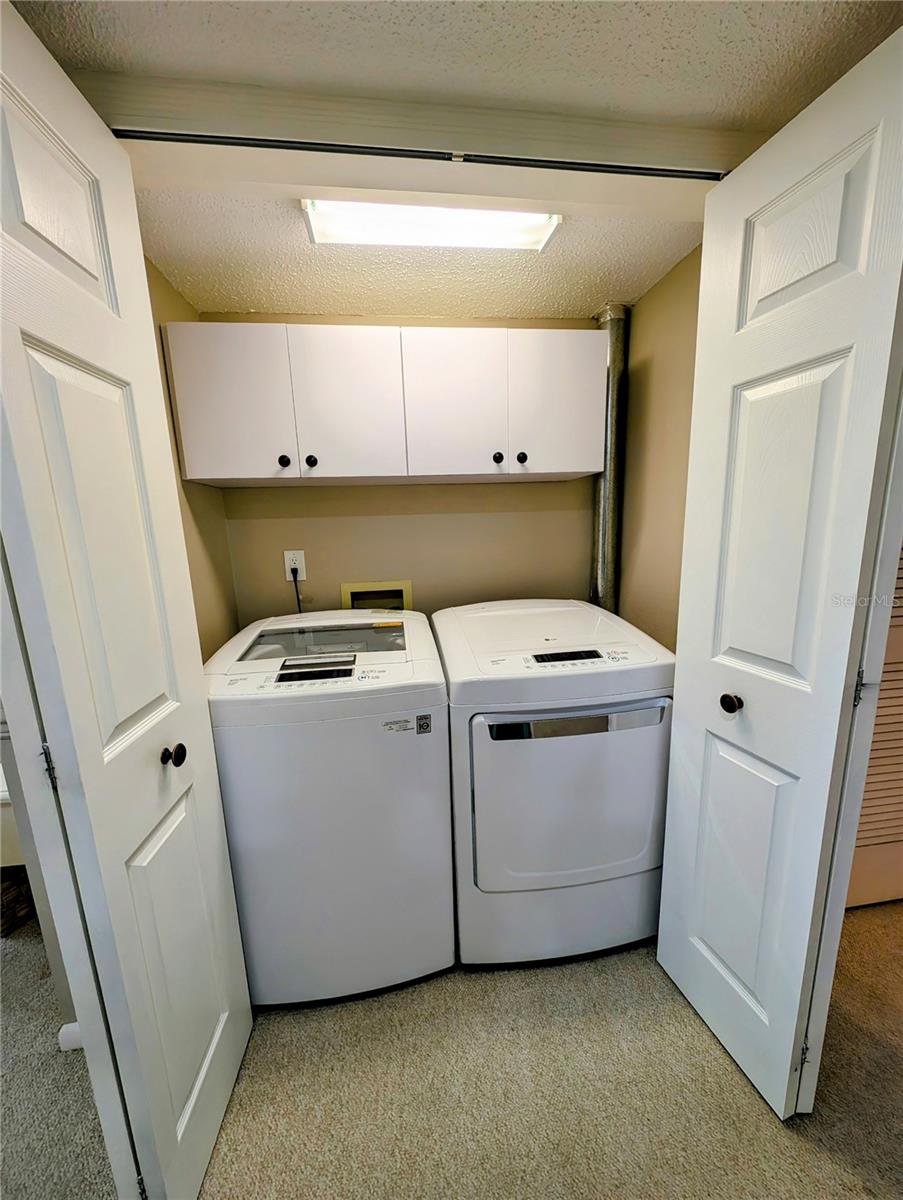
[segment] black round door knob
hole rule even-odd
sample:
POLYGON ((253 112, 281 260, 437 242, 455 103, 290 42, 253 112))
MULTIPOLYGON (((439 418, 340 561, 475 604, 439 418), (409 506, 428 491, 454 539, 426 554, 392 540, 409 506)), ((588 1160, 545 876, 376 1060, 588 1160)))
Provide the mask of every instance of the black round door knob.
POLYGON ((278 465, 282 468, 288 468, 291 464, 291 457, 285 454, 281 454, 278 458, 278 465))
POLYGON ((726 693, 721 695, 719 703, 723 711, 728 714, 733 715, 744 708, 744 700, 738 695, 726 693))
POLYGON ((306 466, 310 468, 315 468, 318 464, 318 459, 316 455, 312 454, 308 454, 305 459, 306 466))
POLYGON ((178 743, 171 748, 167 747, 163 749, 160 758, 161 763, 165 766, 171 763, 176 768, 181 767, 187 759, 187 750, 184 744, 178 743))
POLYGON ((516 459, 519 464, 525 464, 528 460, 528 456, 525 451, 521 451, 516 454, 516 459))
POLYGON ((497 451, 492 454, 492 459, 494 463, 499 464, 503 463, 504 459, 504 455, 501 451, 497 451))

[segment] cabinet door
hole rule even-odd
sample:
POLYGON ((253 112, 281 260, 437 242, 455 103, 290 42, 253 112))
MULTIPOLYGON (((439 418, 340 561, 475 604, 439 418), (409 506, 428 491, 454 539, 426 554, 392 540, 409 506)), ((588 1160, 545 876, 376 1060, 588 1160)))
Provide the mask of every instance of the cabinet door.
POLYGON ((608 354, 608 335, 605 331, 554 329, 513 329, 508 334, 509 439, 510 469, 513 474, 587 474, 603 470, 608 354))
POLYGON ((265 479, 298 478, 298 451, 285 325, 256 323, 170 323, 166 327, 167 359, 173 391, 184 478, 198 480, 265 479))
POLYGON ((298 431, 301 477, 309 478, 404 476, 407 472, 400 339, 398 326, 288 325, 288 343, 298 431))
POLYGON ((507 330, 488 328, 402 328, 402 338, 409 475, 487 475, 507 473, 507 330), (493 454, 502 455, 502 463, 495 463, 493 454))

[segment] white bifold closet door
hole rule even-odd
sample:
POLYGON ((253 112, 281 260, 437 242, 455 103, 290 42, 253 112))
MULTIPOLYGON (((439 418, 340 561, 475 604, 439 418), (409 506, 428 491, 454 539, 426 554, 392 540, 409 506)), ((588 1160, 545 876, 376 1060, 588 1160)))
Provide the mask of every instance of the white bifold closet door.
POLYGON ((903 897, 903 553, 901 555, 896 582, 887 648, 878 697, 876 718, 848 896, 848 906, 863 905, 903 897))
POLYGON ((889 452, 900 396, 900 361, 893 347, 903 260, 903 32, 897 32, 712 190, 706 204, 658 955, 661 964, 781 1118, 811 1106, 814 1086, 801 1095, 801 1072, 817 1070, 819 1048, 809 1043, 816 966, 824 968, 823 921, 865 623, 858 599, 871 587, 876 527, 883 508, 889 452))
MULTIPOLYGON (((137 1159, 135 1174, 150 1197, 189 1200, 197 1195, 249 1036, 251 1016, 211 730, 128 155, 9 3, 1 11, 3 42, 3 541, 58 794, 137 1159)), ((16 748, 17 762, 42 756, 34 739, 16 748)))

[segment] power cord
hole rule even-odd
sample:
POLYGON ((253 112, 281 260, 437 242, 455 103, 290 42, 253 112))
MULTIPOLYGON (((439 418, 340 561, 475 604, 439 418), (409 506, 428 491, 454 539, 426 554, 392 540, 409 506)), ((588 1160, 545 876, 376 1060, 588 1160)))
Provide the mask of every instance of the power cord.
POLYGON ((298 577, 299 575, 299 568, 296 566, 291 566, 291 574, 294 586, 298 614, 302 613, 302 602, 299 587, 298 577))

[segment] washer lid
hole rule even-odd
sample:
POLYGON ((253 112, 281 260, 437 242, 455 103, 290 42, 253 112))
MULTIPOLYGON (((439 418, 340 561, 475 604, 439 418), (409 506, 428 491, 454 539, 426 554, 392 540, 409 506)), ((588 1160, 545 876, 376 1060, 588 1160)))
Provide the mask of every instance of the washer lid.
POLYGON ((317 703, 350 695, 368 697, 368 703, 381 694, 398 697, 399 693, 426 691, 444 683, 438 655, 425 615, 406 611, 344 610, 277 617, 256 622, 237 634, 208 661, 205 668, 211 705, 215 711, 227 704, 245 711, 246 704, 317 703))
POLYGON ((239 656, 231 670, 250 661, 290 659, 296 661, 350 657, 360 654, 403 654, 406 649, 405 629, 403 620, 388 620, 379 613, 380 619, 354 623, 342 619, 326 623, 304 623, 302 618, 289 627, 284 624, 269 624, 260 629, 249 646, 239 656))
POLYGON ((657 688, 668 691, 673 685, 673 654, 620 618, 585 602, 561 600, 530 600, 487 603, 445 610, 434 615, 433 620, 447 676, 451 703, 512 702, 540 699, 576 699, 635 694, 657 688))

